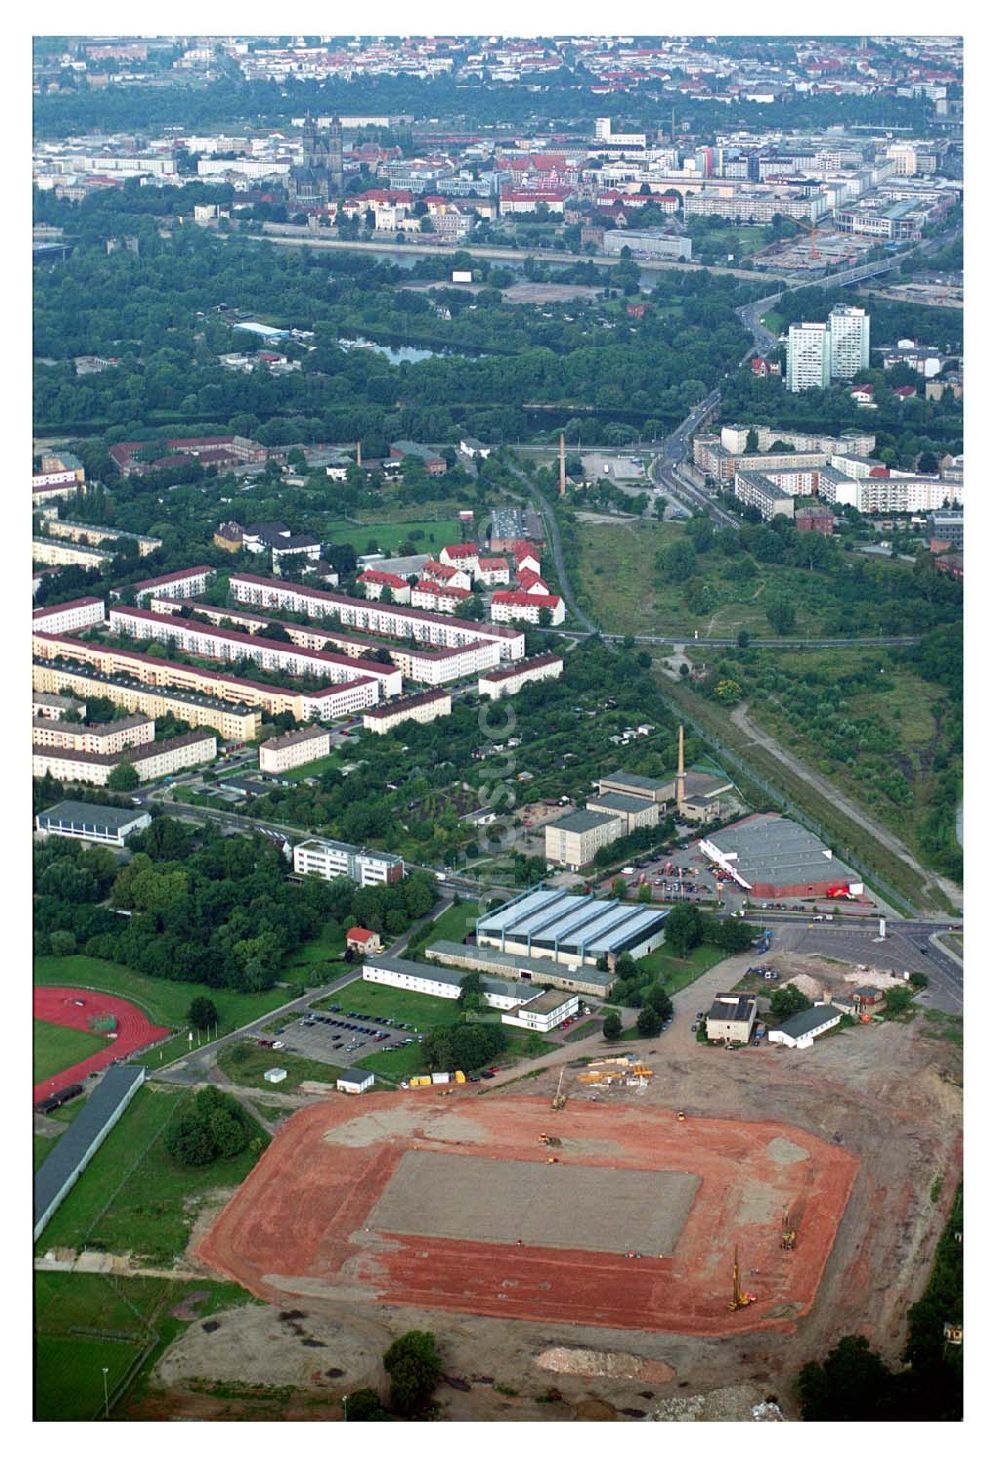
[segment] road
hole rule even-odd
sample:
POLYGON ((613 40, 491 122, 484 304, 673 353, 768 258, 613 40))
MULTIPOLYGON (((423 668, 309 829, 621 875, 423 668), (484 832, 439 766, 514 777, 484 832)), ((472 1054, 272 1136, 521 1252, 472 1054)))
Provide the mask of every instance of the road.
POLYGON ((931 983, 918 996, 921 1005, 955 1015, 963 1012, 963 967, 935 938, 955 924, 923 920, 889 920, 885 941, 877 941, 878 925, 874 920, 843 919, 830 923, 811 922, 807 916, 791 914, 779 916, 769 911, 758 914, 748 914, 748 919, 766 925, 773 932, 772 951, 812 954, 894 972, 901 978, 904 972, 926 974, 931 983))

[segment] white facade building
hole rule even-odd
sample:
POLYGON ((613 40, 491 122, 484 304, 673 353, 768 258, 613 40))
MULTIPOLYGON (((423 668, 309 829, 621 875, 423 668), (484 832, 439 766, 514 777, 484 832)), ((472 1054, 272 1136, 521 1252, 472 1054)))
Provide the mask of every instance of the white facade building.
POLYGON ((32 633, 59 634, 89 628, 105 621, 106 613, 104 600, 95 598, 82 598, 35 610, 32 615, 32 633))
POLYGON ((322 837, 311 837, 293 847, 293 870, 298 875, 315 876, 327 881, 345 877, 361 886, 384 885, 402 880, 404 873, 404 864, 401 856, 369 850, 351 844, 322 837))
POLYGON ((810 388, 827 388, 830 383, 830 336, 825 323, 811 323, 801 322, 791 324, 788 330, 786 379, 789 392, 797 393, 810 388))
POLYGON ((330 730, 313 726, 303 730, 289 732, 263 742, 259 749, 259 766, 262 773, 283 773, 327 756, 330 751, 330 730))
POLYGON ((830 313, 827 320, 830 337, 830 378, 845 380, 868 368, 870 363, 870 319, 868 313, 862 308, 840 304, 835 306, 830 313))

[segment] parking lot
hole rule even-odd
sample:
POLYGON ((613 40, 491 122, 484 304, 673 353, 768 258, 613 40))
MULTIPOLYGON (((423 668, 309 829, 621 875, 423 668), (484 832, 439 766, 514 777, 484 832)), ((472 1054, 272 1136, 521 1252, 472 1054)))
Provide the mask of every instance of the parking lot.
POLYGON ((295 1022, 280 1026, 268 1035, 268 1039, 282 1042, 286 1050, 332 1065, 345 1066, 380 1049, 392 1050, 420 1039, 422 1033, 408 1027, 403 1019, 395 1019, 391 1025, 367 1016, 326 1008, 301 1014, 295 1022))

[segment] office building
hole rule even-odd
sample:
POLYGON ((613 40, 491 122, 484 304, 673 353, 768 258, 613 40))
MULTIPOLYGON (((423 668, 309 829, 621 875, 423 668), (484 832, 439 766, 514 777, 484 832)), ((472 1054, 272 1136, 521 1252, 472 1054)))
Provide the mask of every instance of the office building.
POLYGON ((401 881, 404 875, 404 865, 402 856, 370 850, 344 842, 321 837, 311 837, 293 847, 293 868, 296 875, 315 876, 328 882, 343 877, 361 886, 384 885, 401 881))
POLYGON ((545 859, 574 872, 590 864, 600 849, 626 834, 626 823, 620 815, 600 813, 589 810, 576 810, 563 817, 546 825, 544 831, 545 859))

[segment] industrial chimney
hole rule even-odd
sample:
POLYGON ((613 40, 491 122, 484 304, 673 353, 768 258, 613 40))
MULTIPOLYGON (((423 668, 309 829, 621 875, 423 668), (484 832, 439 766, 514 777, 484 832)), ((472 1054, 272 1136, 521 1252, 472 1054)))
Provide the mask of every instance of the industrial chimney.
POLYGON ((356 443, 356 465, 360 468, 362 463, 361 448, 361 440, 359 439, 356 443))
POLYGON ((675 791, 675 797, 677 808, 680 813, 684 802, 685 794, 684 743, 684 732, 683 725, 680 725, 678 731, 678 761, 675 791))
POLYGON ((565 435, 561 431, 559 443, 559 491, 561 499, 565 499, 566 491, 566 466, 565 443, 565 435))

